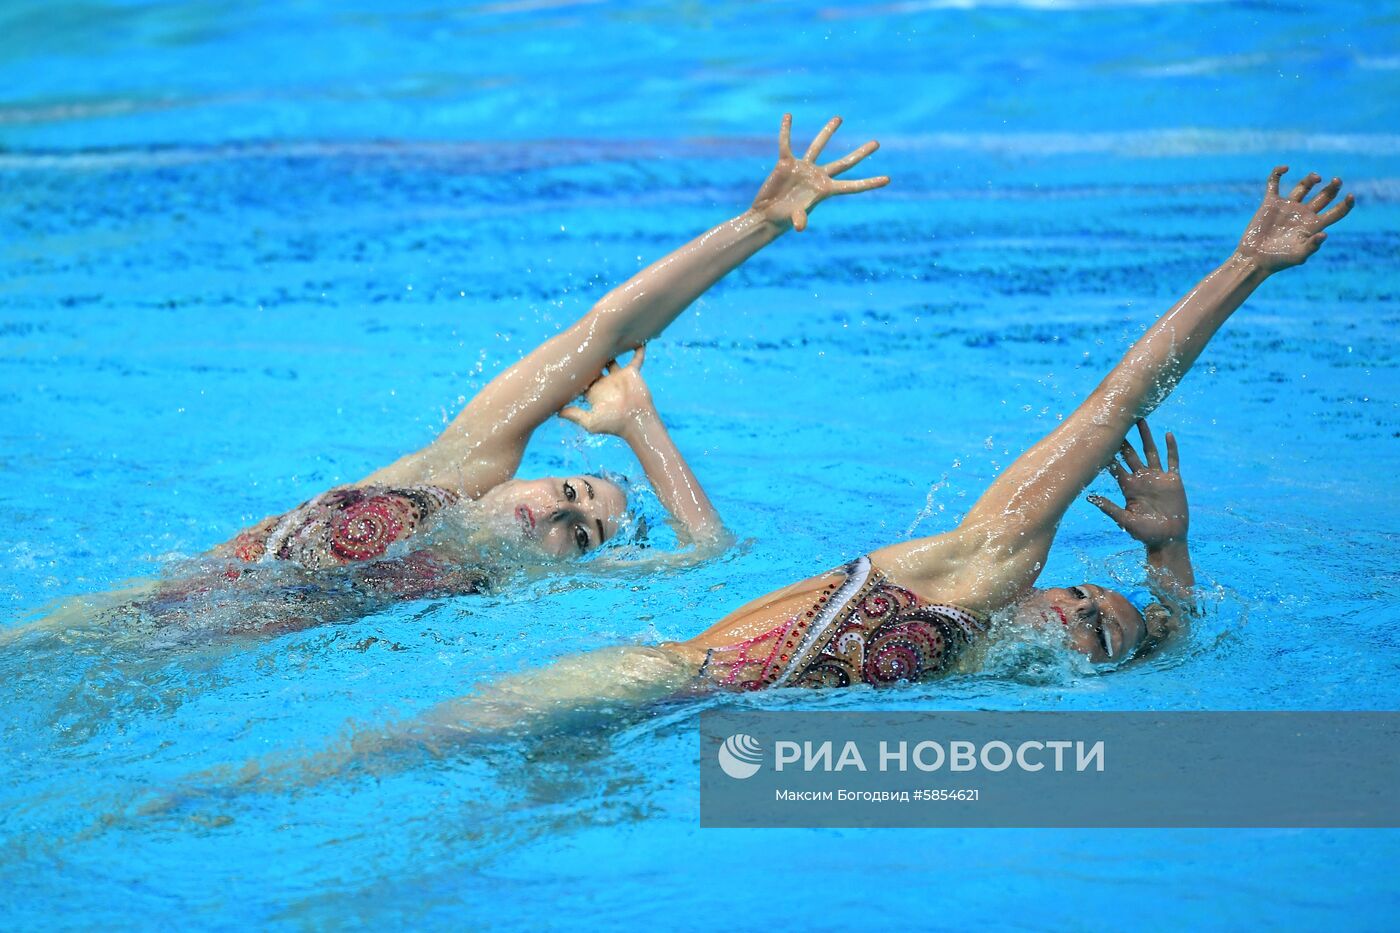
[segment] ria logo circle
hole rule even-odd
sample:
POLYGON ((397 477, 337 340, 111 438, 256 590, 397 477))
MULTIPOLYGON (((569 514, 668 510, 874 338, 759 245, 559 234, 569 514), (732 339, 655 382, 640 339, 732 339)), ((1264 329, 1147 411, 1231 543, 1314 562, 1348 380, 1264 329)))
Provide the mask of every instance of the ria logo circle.
POLYGON ((762 757, 762 747, 758 740, 747 734, 740 733, 732 735, 724 741, 718 752, 718 762, 723 771, 733 779, 748 779, 760 770, 762 757))

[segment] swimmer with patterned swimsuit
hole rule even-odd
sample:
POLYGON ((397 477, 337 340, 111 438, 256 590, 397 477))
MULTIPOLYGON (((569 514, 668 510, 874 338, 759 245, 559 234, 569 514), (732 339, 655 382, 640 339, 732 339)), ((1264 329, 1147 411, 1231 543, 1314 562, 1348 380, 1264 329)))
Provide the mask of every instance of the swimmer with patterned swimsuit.
POLYGON ((453 491, 433 486, 395 488, 371 485, 330 490, 285 514, 263 520, 210 553, 225 560, 204 573, 182 575, 160 581, 150 595, 129 606, 150 621, 167 624, 177 619, 187 626, 191 611, 207 610, 219 596, 242 597, 233 607, 236 620, 225 620, 225 629, 242 633, 277 634, 371 612, 391 602, 480 593, 490 588, 490 575, 482 568, 465 564, 439 546, 423 545, 409 549, 408 543, 459 499, 453 491))
POLYGON ((330 490, 285 515, 271 517, 248 529, 214 551, 220 555, 229 554, 249 564, 266 558, 295 561, 307 569, 321 569, 382 557, 393 544, 411 538, 426 521, 459 498, 455 492, 435 485, 398 488, 371 485, 330 490))
POLYGON ((756 690, 773 687, 844 687, 859 683, 882 685, 933 678, 950 671, 966 649, 986 632, 986 620, 956 606, 925 603, 913 592, 893 584, 864 557, 816 580, 822 584, 814 599, 807 594, 794 614, 774 628, 734 644, 708 649, 699 677, 725 689, 756 690))
POLYGON ((545 668, 509 677, 442 706, 401 733, 437 724, 457 735, 519 726, 565 714, 716 689, 744 691, 790 687, 880 686, 934 678, 977 664, 978 647, 992 637, 1016 637, 1038 628, 1060 636, 1069 648, 1100 664, 1117 664, 1155 648, 1182 630, 1193 611, 1194 574, 1187 545, 1188 512, 1175 437, 1167 434, 1164 459, 1144 419, 1173 390, 1219 328, 1256 288, 1275 273, 1305 262, 1325 241, 1323 229, 1347 215, 1355 201, 1350 195, 1329 209, 1342 184, 1337 178, 1313 194, 1320 177, 1309 174, 1286 195, 1280 193, 1281 166, 1268 177, 1265 197, 1233 253, 1143 334, 1088 398, 1050 433, 1011 463, 951 532, 880 548, 841 568, 781 589, 739 608, 695 638, 648 647, 620 647, 564 658, 545 668), (1145 547, 1148 583, 1156 599, 1143 613, 1121 594, 1092 584, 1044 589, 1035 588, 1062 518, 1090 482, 1106 468, 1118 482, 1126 500, 1124 506, 1097 496, 1089 500, 1145 547), (1142 453, 1124 437, 1136 424, 1142 453))
MULTIPOLYGON (((356 593, 365 588, 406 597, 480 590, 484 570, 453 565, 506 551, 515 561, 532 554, 547 569, 551 562, 589 554, 625 530, 628 496, 618 484, 594 475, 523 480, 515 475, 534 430, 556 414, 593 433, 616 435, 628 444, 670 517, 689 561, 713 556, 730 540, 717 513, 663 425, 641 374, 645 345, 717 281, 787 231, 805 229, 810 211, 829 198, 869 191, 887 183, 888 178, 838 179, 879 148, 874 141, 826 164, 817 161, 841 120, 830 120, 799 159, 790 149, 790 117, 783 118, 778 144, 778 160, 747 210, 667 255, 603 297, 581 320, 549 339, 486 385, 431 444, 349 485, 324 493, 290 512, 260 521, 208 555, 228 563, 196 579, 165 579, 154 598, 167 607, 182 593, 195 596, 235 580, 241 586, 270 564, 289 563, 306 570, 331 574, 320 578, 332 591, 356 593), (424 527, 453 520, 470 520, 473 537, 472 558, 442 551, 412 556, 424 527), (377 568, 338 576, 334 573, 373 561, 377 568), (636 350, 630 362, 619 367, 617 356, 636 350), (582 395, 588 407, 571 404, 582 395)), ((290 627, 361 614, 376 607, 349 599, 328 602, 324 612, 298 615, 290 627)))

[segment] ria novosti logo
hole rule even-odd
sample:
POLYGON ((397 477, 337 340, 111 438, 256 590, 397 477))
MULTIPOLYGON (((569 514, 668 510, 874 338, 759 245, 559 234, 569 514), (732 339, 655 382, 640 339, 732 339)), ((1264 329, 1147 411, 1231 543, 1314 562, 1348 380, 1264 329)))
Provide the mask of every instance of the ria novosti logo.
POLYGON ((762 757, 762 747, 759 741, 746 733, 737 733, 727 738, 720 747, 717 756, 720 767, 730 778, 741 779, 750 778, 760 770, 762 757))

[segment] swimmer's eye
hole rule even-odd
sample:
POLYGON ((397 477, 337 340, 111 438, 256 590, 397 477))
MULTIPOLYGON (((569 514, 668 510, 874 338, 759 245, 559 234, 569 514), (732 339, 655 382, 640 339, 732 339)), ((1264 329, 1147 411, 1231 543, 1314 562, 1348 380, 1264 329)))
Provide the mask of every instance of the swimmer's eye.
POLYGON ((566 500, 571 501, 575 501, 577 498, 577 494, 575 489, 570 482, 565 481, 562 486, 566 500))
POLYGON ((588 531, 581 525, 575 525, 574 530, 575 542, 581 554, 586 552, 590 543, 590 537, 588 531))

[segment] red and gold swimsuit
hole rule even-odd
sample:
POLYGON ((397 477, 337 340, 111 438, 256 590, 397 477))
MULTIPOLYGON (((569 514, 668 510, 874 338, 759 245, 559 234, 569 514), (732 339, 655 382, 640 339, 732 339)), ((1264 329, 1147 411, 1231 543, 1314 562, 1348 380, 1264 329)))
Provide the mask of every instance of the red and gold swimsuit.
POLYGON ((413 537, 435 515, 459 498, 452 491, 432 486, 395 487, 367 486, 331 490, 280 516, 265 519, 214 550, 212 556, 223 559, 216 568, 163 580, 152 595, 132 605, 161 624, 187 624, 191 615, 223 614, 223 627, 229 632, 258 631, 268 634, 292 631, 366 614, 400 600, 424 599, 485 592, 491 584, 485 568, 468 565, 430 545, 387 557, 390 547, 413 537))
POLYGON ((215 573, 198 573, 163 581, 152 599, 142 602, 147 611, 178 611, 194 598, 231 591, 276 596, 284 616, 275 628, 294 629, 362 612, 386 601, 419 600, 485 591, 491 583, 483 567, 467 566, 430 546, 387 558, 390 546, 413 537, 435 515, 458 499, 455 492, 435 486, 362 486, 331 490, 281 516, 267 518, 212 551, 214 557, 232 559, 215 573), (284 561, 315 572, 291 579, 268 564, 284 561))
POLYGON ((308 569, 324 569, 381 557, 393 543, 410 539, 428 518, 459 499, 455 493, 440 487, 423 485, 408 487, 365 486, 335 489, 318 496, 284 515, 270 517, 246 530, 214 552, 219 556, 232 556, 246 562, 274 559, 294 561, 308 569))
POLYGON ((709 650, 700 675, 720 686, 738 690, 756 690, 771 687, 842 687, 860 683, 882 686, 904 681, 917 681, 945 674, 967 646, 987 632, 984 619, 953 605, 923 603, 915 594, 888 581, 865 556, 845 566, 818 592, 812 605, 769 631, 727 647, 709 650))

